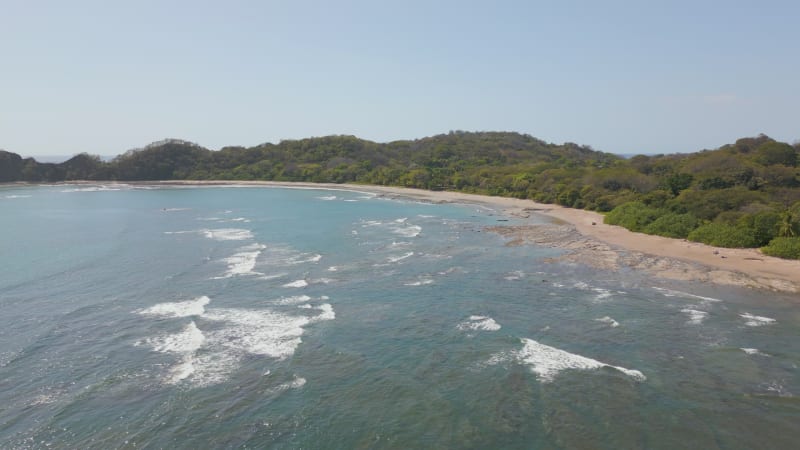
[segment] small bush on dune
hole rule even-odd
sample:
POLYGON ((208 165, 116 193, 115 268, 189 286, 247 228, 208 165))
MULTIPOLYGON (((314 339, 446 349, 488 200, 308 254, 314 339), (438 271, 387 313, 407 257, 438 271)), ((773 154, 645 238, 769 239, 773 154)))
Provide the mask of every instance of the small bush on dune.
POLYGON ((751 248, 757 246, 757 242, 753 235, 753 230, 742 227, 719 223, 709 223, 698 228, 687 235, 689 240, 719 247, 734 248, 751 248))
POLYGON ((648 234, 652 234, 674 238, 686 238, 699 224, 699 220, 691 214, 685 214, 667 213, 658 218, 645 227, 643 231, 648 234))
POLYGON ((664 214, 664 210, 650 207, 641 202, 629 202, 618 206, 605 216, 604 222, 608 224, 619 225, 632 231, 642 231, 648 225, 664 214))
POLYGON ((767 246, 761 248, 762 252, 768 255, 786 259, 800 259, 800 237, 778 237, 771 240, 767 246))

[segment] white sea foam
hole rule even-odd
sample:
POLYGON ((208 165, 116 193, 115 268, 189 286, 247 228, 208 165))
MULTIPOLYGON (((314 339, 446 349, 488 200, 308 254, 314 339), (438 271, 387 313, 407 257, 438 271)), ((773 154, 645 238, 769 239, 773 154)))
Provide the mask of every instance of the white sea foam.
POLYGON ((244 251, 248 251, 263 250, 267 248, 267 246, 263 244, 258 243, 254 243, 256 244, 253 244, 241 247, 240 248, 239 250, 244 251))
POLYGON ((414 255, 413 251, 401 255, 389 257, 387 258, 388 262, 393 263, 403 260, 410 257, 414 255))
POLYGON ((208 347, 185 358, 170 371, 172 377, 166 380, 168 384, 175 384, 183 380, 178 377, 182 375, 181 370, 191 371, 185 379, 189 383, 195 387, 207 386, 221 383, 227 380, 230 376, 241 364, 241 360, 244 355, 242 352, 223 348, 209 338, 210 343, 208 347), (191 368, 187 366, 191 363, 191 368))
POLYGON ((298 295, 300 296, 295 296, 283 297, 275 301, 274 303, 284 305, 293 305, 307 302, 311 300, 311 297, 304 295, 298 295))
POLYGON ((524 276, 525 275, 523 271, 516 270, 518 271, 509 272, 505 277, 504 275, 504 279, 510 281, 514 281, 521 280, 524 276))
POLYGON ((172 334, 168 334, 146 339, 142 342, 157 352, 187 354, 192 353, 199 349, 205 342, 205 336, 197 327, 193 320, 178 333, 172 334))
POLYGON ((661 292, 663 296, 670 297, 674 297, 693 298, 711 302, 721 302, 722 300, 714 298, 697 295, 680 291, 663 288, 657 287, 653 287, 654 290, 661 292))
POLYGON ((313 318, 313 321, 334 320, 335 318, 335 313, 333 309, 332 305, 326 303, 318 306, 317 309, 321 310, 321 314, 313 318))
POLYGON ((55 391, 37 395, 30 400, 27 406, 35 406, 51 404, 55 402, 65 393, 60 391, 55 391))
POLYGON ((297 308, 302 309, 312 309, 313 307, 312 305, 305 303, 307 304, 301 304, 297 306, 297 308))
POLYGON ((26 195, 16 194, 14 195, 7 195, 3 198, 10 199, 30 198, 32 196, 30 195, 26 195))
MULTIPOLYGON (((611 297, 613 294, 610 290, 602 288, 596 287, 591 286, 585 282, 580 281, 574 283, 573 287, 580 290, 587 291, 595 292, 594 301, 601 301, 611 297)), ((563 285, 557 283, 553 283, 555 287, 563 287, 563 285)))
POLYGON ((281 384, 273 388, 267 390, 267 394, 276 394, 292 389, 299 389, 303 387, 306 383, 306 379, 295 375, 292 380, 281 384))
POLYGON ((204 230, 203 233, 207 238, 220 241, 235 240, 243 240, 252 239, 253 235, 251 231, 246 229, 227 228, 225 229, 220 229, 204 230))
POLYGON ((686 314, 690 317, 687 323, 695 325, 701 324, 708 316, 708 312, 698 310, 694 309, 690 309, 686 308, 681 310, 681 312, 686 314))
POLYGON ((760 385, 767 391, 775 394, 781 397, 793 397, 793 395, 781 382, 775 381, 763 383, 760 385))
POLYGON ((223 260, 228 264, 228 269, 222 278, 227 278, 235 276, 252 275, 264 275, 254 271, 257 261, 257 259, 261 252, 266 247, 261 244, 256 244, 244 247, 239 249, 241 251, 223 260))
POLYGON ((298 280, 284 284, 283 287, 300 288, 302 288, 308 286, 308 282, 306 280, 302 279, 298 280))
MULTIPOLYGON (((317 315, 291 315, 267 309, 257 310, 230 308, 204 308, 209 302, 206 296, 193 301, 161 304, 139 312, 146 315, 157 315, 169 317, 181 317, 198 314, 207 324, 212 323, 208 330, 201 331, 193 320, 178 333, 161 335, 139 341, 135 345, 147 345, 157 352, 175 354, 180 357, 165 376, 164 382, 168 384, 187 382, 195 386, 204 386, 225 381, 240 364, 243 357, 248 354, 259 355, 282 360, 293 354, 302 341, 303 327, 311 323, 336 319, 332 305, 326 303, 313 307, 305 303, 312 299, 306 295, 278 299, 277 304, 295 304, 302 303, 301 308, 319 310, 317 315)), ((305 381, 296 377, 291 387, 301 387, 305 381)))
POLYGON ((405 286, 418 286, 429 285, 434 283, 434 280, 430 278, 422 278, 416 281, 404 283, 405 286))
POLYGON ((225 326, 221 329, 210 332, 208 337, 211 342, 232 350, 242 350, 251 354, 263 355, 279 359, 283 359, 293 354, 296 348, 300 344, 304 326, 310 323, 325 320, 333 320, 335 316, 332 306, 327 303, 315 308, 321 311, 319 315, 312 317, 290 315, 267 310, 225 309, 213 309, 208 311, 204 318, 208 320, 224 322, 225 326))
POLYGON ((411 226, 399 228, 395 229, 393 232, 402 236, 411 238, 412 237, 417 237, 420 233, 422 229, 420 226, 415 225, 411 225, 411 226))
POLYGON ((327 268, 327 271, 331 272, 335 272, 339 270, 338 266, 331 266, 327 268))
POLYGON ((449 267, 449 268, 442 271, 436 272, 440 275, 447 275, 458 272, 459 273, 467 273, 463 268, 459 267, 449 267))
POLYGON ((295 375, 293 379, 290 381, 279 384, 279 385, 269 389, 265 392, 268 394, 278 394, 285 391, 292 389, 299 389, 303 387, 306 383, 306 379, 295 375))
POLYGON ((219 309, 215 308, 210 310, 203 316, 205 320, 224 322, 224 326, 208 333, 208 340, 212 344, 234 352, 242 351, 250 354, 263 355, 278 359, 283 359, 293 354, 296 348, 300 344, 304 326, 309 323, 309 318, 302 316, 293 316, 268 310, 254 310, 226 308, 219 309))
POLYGON ((196 220, 205 221, 213 221, 221 223, 232 222, 248 223, 252 220, 242 217, 233 218, 211 217, 200 217, 196 220))
POLYGON ((185 379, 195 373, 194 360, 192 354, 188 354, 183 357, 181 361, 170 369, 170 374, 167 380, 167 384, 175 384, 185 379))
POLYGON ((765 356, 769 357, 771 355, 766 354, 755 348, 740 348, 743 352, 749 355, 758 355, 765 356))
POLYGON ((464 331, 496 331, 501 329, 501 325, 496 322, 495 320, 489 317, 476 315, 472 315, 467 320, 462 322, 457 325, 457 329, 464 331))
POLYGON ((453 255, 442 254, 432 253, 423 253, 422 252, 421 257, 428 259, 438 260, 451 259, 453 258, 453 255))
POLYGON ((202 233, 205 231, 203 230, 183 230, 181 231, 167 231, 163 232, 163 234, 170 235, 187 234, 202 233))
POLYGON ((407 221, 407 217, 404 217, 402 218, 397 219, 393 222, 398 223, 405 223, 407 221))
POLYGON ((282 384, 281 386, 286 386, 286 388, 291 389, 298 389, 302 387, 306 384, 307 380, 304 378, 295 376, 295 378, 290 382, 282 384))
POLYGON ((171 208, 163 208, 162 211, 165 212, 174 212, 185 211, 190 210, 190 208, 182 207, 173 207, 171 208))
POLYGON ((610 327, 614 328, 619 326, 618 322, 612 318, 608 316, 603 316, 605 317, 595 319, 593 320, 600 322, 608 324, 610 327))
POLYGON ((225 277, 230 277, 239 275, 256 274, 253 270, 256 264, 257 257, 262 252, 258 251, 252 252, 243 252, 232 255, 224 260, 228 265, 228 269, 224 276, 225 277))
POLYGON ((314 254, 304 259, 303 258, 299 259, 295 262, 295 264, 299 264, 313 262, 318 262, 322 259, 322 255, 318 254, 314 254))
POLYGON ((776 323, 776 319, 770 318, 769 317, 757 316, 746 312, 738 316, 746 320, 744 324, 748 326, 755 327, 769 325, 776 323))
POLYGON ((166 317, 185 317, 202 315, 205 311, 205 306, 210 303, 210 299, 206 296, 202 296, 193 300, 180 302, 175 302, 161 303, 139 311, 139 314, 166 317))
POLYGON ((595 296, 595 300, 602 300, 611 297, 612 295, 611 291, 601 288, 592 288, 590 289, 598 294, 595 296))
POLYGON ((321 200, 330 201, 335 200, 338 198, 334 195, 329 195, 331 196, 322 196, 316 197, 317 199, 321 200))
POLYGON ((589 358, 567 352, 538 342, 524 337, 521 341, 523 345, 522 349, 496 355, 489 360, 489 364, 496 364, 510 359, 527 365, 531 366, 531 371, 535 373, 541 382, 551 382, 560 371, 572 369, 590 370, 608 367, 619 371, 639 381, 643 381, 647 378, 639 371, 611 365, 589 358))
POLYGON ((87 192, 93 192, 116 191, 120 191, 124 187, 128 186, 119 185, 113 186, 101 185, 99 186, 92 186, 76 188, 61 190, 62 193, 87 192))
POLYGON ((289 265, 296 265, 319 262, 324 257, 317 253, 304 253, 284 244, 270 245, 269 249, 262 254, 262 264, 269 266, 274 266, 283 267, 289 265))

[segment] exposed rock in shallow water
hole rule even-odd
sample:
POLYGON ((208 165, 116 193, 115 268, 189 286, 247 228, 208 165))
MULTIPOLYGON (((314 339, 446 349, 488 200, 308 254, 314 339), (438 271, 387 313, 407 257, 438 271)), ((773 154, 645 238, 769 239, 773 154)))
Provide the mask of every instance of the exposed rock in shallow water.
POLYGON ((544 260, 550 262, 562 262, 582 264, 602 270, 618 270, 622 267, 644 272, 656 277, 673 280, 706 282, 718 284, 795 293, 800 292, 800 286, 789 281, 752 276, 741 272, 713 269, 698 263, 689 262, 632 251, 618 249, 598 240, 581 234, 573 225, 560 223, 548 224, 505 226, 492 226, 485 229, 508 238, 507 246, 536 245, 567 250, 564 255, 544 260))

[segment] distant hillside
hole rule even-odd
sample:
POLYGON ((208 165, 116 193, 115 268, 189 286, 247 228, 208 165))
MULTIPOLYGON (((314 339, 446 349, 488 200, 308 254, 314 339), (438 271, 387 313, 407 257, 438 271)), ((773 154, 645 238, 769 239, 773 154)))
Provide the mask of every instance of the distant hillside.
POLYGON ((381 144, 348 136, 333 136, 283 141, 278 144, 264 144, 250 148, 230 147, 212 151, 190 142, 173 139, 157 142, 140 149, 134 149, 107 162, 86 154, 78 155, 60 164, 39 163, 32 159, 13 164, 14 170, 9 171, 0 181, 62 181, 78 179, 131 181, 136 180, 193 179, 253 179, 297 181, 355 182, 410 185, 429 188, 463 187, 470 184, 452 177, 475 167, 497 168, 509 166, 528 166, 547 163, 558 166, 592 161, 602 166, 621 159, 613 155, 594 151, 590 148, 569 143, 561 145, 549 144, 529 136, 516 133, 485 132, 481 133, 453 132, 449 134, 418 139, 381 144))
POLYGON ((555 145, 527 135, 509 132, 453 132, 421 139, 379 143, 348 136, 332 136, 268 143, 248 148, 231 146, 214 152, 188 141, 166 140, 127 152, 107 162, 84 153, 59 164, 48 164, 0 150, 0 181, 48 182, 78 180, 142 181, 179 179, 264 180, 380 184, 439 190, 443 189, 524 198, 578 208, 612 212, 607 219, 635 231, 696 240, 722 246, 761 247, 777 237, 789 239, 790 248, 799 239, 800 197, 800 146, 779 142, 763 135, 742 139, 718 149, 685 154, 621 157, 571 143, 555 145))

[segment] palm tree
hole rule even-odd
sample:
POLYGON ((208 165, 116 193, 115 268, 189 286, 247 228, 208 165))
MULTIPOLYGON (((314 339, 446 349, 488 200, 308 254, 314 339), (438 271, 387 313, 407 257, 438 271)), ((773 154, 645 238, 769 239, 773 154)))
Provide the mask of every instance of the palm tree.
POLYGON ((794 218, 791 210, 788 209, 781 213, 781 219, 778 231, 778 237, 794 237, 796 234, 794 230, 794 218))

